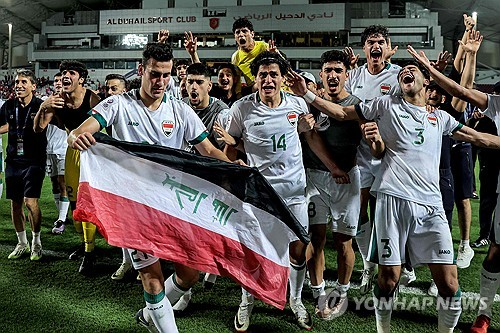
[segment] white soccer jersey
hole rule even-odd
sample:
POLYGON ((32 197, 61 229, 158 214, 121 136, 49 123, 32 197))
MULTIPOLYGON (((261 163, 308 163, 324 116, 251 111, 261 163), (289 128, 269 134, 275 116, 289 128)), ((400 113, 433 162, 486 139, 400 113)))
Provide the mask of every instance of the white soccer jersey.
POLYGON ((382 138, 385 143, 386 151, 381 164, 381 169, 372 186, 372 191, 380 192, 418 203, 431 206, 443 206, 439 187, 439 165, 441 149, 442 135, 448 135, 463 126, 446 112, 438 109, 432 113, 428 113, 425 107, 418 107, 406 102, 401 96, 385 96, 374 99, 371 103, 359 103, 359 108, 363 116, 367 119, 376 121, 382 138))
POLYGON ((47 137, 47 154, 65 155, 68 144, 67 143, 67 135, 66 131, 61 129, 54 125, 50 124, 47 127, 46 135, 47 137))
POLYGON ((180 83, 172 77, 171 77, 165 91, 166 94, 172 96, 177 99, 182 99, 181 93, 180 90, 180 83))
POLYGON ((302 152, 297 127, 299 115, 308 113, 308 107, 304 99, 281 92, 282 102, 277 108, 273 109, 261 102, 257 92, 236 101, 231 108, 231 119, 228 126, 229 135, 243 139, 249 166, 257 167, 281 197, 285 199, 304 195, 306 183, 305 178, 305 172, 302 160, 302 152))
POLYGON ((208 135, 205 127, 199 118, 189 106, 183 102, 165 94, 162 102, 157 110, 152 111, 147 108, 140 99, 138 90, 133 90, 123 94, 109 97, 100 103, 92 109, 93 116, 98 120, 102 127, 112 126, 113 138, 124 141, 154 144, 180 149, 186 149, 189 144, 196 144, 204 140, 208 135))
MULTIPOLYGON (((499 132, 500 134, 500 95, 494 95, 488 94, 488 102, 487 109, 483 110, 483 114, 491 119, 492 119, 496 126, 498 134, 499 132)), ((499 174, 497 186, 497 193, 500 193, 500 174, 499 174)))
MULTIPOLYGON (((363 102, 368 102, 377 97, 388 95, 399 95, 401 92, 397 76, 402 67, 388 63, 386 66, 379 74, 372 75, 368 70, 367 64, 354 69, 349 72, 349 76, 345 84, 345 90, 357 97, 363 102)), ((361 140, 358 149, 357 157, 360 168, 362 178, 361 187, 370 187, 373 180, 373 176, 377 173, 380 162, 371 155, 370 149, 365 140, 361 140)))
POLYGON ((379 74, 372 75, 368 70, 367 64, 354 69, 349 72, 349 76, 345 84, 346 91, 357 97, 363 102, 368 102, 377 97, 385 95, 399 95, 401 92, 397 78, 397 76, 401 68, 400 66, 388 63, 384 69, 379 74))

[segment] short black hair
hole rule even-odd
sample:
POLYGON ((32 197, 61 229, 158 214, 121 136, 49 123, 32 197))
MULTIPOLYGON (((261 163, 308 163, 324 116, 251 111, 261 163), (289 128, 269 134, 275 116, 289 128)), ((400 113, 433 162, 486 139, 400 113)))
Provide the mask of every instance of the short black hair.
POLYGON ((153 59, 160 62, 165 62, 173 60, 173 56, 171 47, 167 44, 163 43, 152 42, 146 44, 143 50, 142 55, 142 66, 146 66, 149 59, 153 59))
POLYGON ((190 66, 188 65, 190 65, 190 61, 186 59, 176 59, 175 62, 175 67, 182 65, 190 66))
POLYGON ((202 75, 210 79, 211 77, 211 72, 210 68, 206 65, 202 63, 195 63, 188 66, 188 67, 186 71, 186 75, 202 75))
POLYGON ((62 77, 62 74, 63 73, 59 72, 57 73, 53 76, 54 78, 58 77, 62 77))
POLYGON ((361 35, 361 43, 363 47, 366 41, 370 36, 377 35, 381 35, 385 40, 387 43, 389 36, 389 32, 387 27, 382 25, 371 25, 365 29, 361 35))
POLYGON ((275 52, 265 51, 260 54, 255 58, 251 64, 251 72, 253 76, 257 76, 258 71, 261 65, 269 65, 274 63, 278 65, 282 76, 286 75, 290 67, 290 65, 288 61, 284 59, 281 55, 275 52))
POLYGON ((64 71, 73 70, 79 73, 80 77, 86 79, 88 75, 88 71, 86 65, 83 63, 79 61, 73 60, 65 60, 60 63, 59 68, 60 72, 63 73, 64 71))
POLYGON ((127 81, 123 75, 119 74, 109 74, 105 76, 105 81, 113 80, 115 79, 121 81, 126 87, 127 85, 127 81))
POLYGON ((244 18, 240 18, 234 21, 232 29, 233 34, 237 29, 245 28, 247 28, 251 31, 254 31, 253 24, 247 19, 243 17, 244 18))
POLYGON ((30 70, 26 69, 18 69, 16 72, 16 76, 22 76, 28 78, 32 84, 36 84, 36 78, 34 72, 30 70))
POLYGON ((322 67, 325 63, 332 62, 339 62, 343 63, 347 71, 348 70, 350 69, 350 64, 349 59, 346 53, 342 51, 336 50, 325 51, 321 56, 320 61, 320 63, 322 67))
POLYGON ((399 77, 401 73, 405 66, 406 67, 412 65, 417 67, 422 73, 425 79, 430 79, 430 74, 428 70, 422 65, 418 62, 414 60, 408 60, 399 65, 401 66, 401 70, 399 72, 397 77, 399 82, 399 77))

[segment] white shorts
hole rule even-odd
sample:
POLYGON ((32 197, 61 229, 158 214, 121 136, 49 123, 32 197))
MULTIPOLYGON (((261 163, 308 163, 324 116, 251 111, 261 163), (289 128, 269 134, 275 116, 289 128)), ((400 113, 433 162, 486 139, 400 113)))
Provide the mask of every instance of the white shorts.
POLYGON ((306 175, 307 183, 306 192, 309 204, 308 208, 309 220, 309 225, 327 224, 330 219, 332 222, 332 231, 344 234, 350 236, 355 236, 357 231, 360 207, 360 172, 358 167, 355 166, 348 172, 351 182, 350 184, 337 184, 329 172, 311 169, 306 169, 306 175))
POLYGON ((309 223, 307 207, 307 201, 304 195, 303 196, 295 197, 283 199, 285 203, 289 209, 303 227, 308 233, 309 227, 309 223))
POLYGON ((381 164, 381 159, 375 159, 371 154, 370 149, 363 139, 361 143, 358 147, 357 154, 357 164, 359 168, 360 172, 360 184, 361 188, 370 188, 372 185, 376 176, 379 172, 381 164))
POLYGON ((153 264, 159 260, 159 258, 149 254, 147 254, 141 251, 129 249, 127 249, 131 258, 133 267, 136 270, 138 270, 149 266, 153 264))
POLYGON ((496 208, 495 207, 494 219, 493 223, 494 223, 492 232, 494 233, 494 240, 496 244, 500 245, 500 193, 498 196, 496 208))
POLYGON ((407 247, 412 267, 424 264, 454 264, 453 242, 444 210, 441 206, 427 206, 382 193, 378 192, 377 196, 375 216, 375 222, 373 227, 369 249, 369 261, 384 265, 400 265, 406 262, 405 251, 407 247))
POLYGON ((49 177, 60 176, 64 176, 65 174, 65 155, 57 154, 47 154, 46 172, 49 177))

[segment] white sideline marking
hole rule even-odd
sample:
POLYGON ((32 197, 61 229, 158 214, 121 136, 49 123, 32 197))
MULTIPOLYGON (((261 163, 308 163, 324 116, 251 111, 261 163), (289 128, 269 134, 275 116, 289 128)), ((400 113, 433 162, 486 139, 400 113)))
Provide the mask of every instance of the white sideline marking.
MULTIPOLYGON (((399 294, 407 294, 421 296, 428 296, 427 291, 419 288, 413 287, 399 286, 399 294)), ((480 299, 480 293, 470 292, 462 292, 462 298, 473 299, 480 299)), ((325 287, 335 287, 336 281, 329 280, 325 280, 325 287)), ((351 282, 350 288, 356 290, 360 288, 360 284, 356 282, 351 282)), ((500 294, 496 294, 493 302, 500 302, 500 294)), ((310 280, 306 279, 306 284, 310 287, 310 280)))

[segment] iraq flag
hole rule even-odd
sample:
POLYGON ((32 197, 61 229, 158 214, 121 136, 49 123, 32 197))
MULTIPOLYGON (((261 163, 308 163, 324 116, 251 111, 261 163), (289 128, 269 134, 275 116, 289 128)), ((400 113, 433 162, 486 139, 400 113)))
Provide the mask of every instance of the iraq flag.
POLYGON ((263 176, 254 168, 244 167, 174 149, 158 146, 117 141, 102 134, 96 133, 97 144, 81 154, 80 181, 77 204, 74 220, 93 222, 111 246, 134 249, 202 271, 232 278, 256 297, 283 310, 286 301, 287 282, 289 274, 289 242, 299 239, 307 244, 308 238, 306 232, 263 176))

